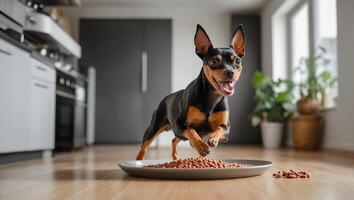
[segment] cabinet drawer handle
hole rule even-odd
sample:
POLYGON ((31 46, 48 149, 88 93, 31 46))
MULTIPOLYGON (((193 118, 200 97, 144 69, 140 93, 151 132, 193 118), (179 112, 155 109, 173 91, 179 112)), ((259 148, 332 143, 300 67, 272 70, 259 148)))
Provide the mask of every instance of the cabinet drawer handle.
POLYGON ((2 53, 10 56, 13 54, 11 52, 3 49, 0 49, 0 53, 2 53))
POLYGON ((42 84, 36 83, 35 82, 35 86, 46 89, 48 89, 48 86, 42 84))
POLYGON ((56 90, 56 95, 60 96, 61 97, 67 98, 73 100, 75 100, 75 95, 65 92, 58 90, 56 90))
POLYGON ((46 72, 48 70, 46 68, 36 65, 36 68, 39 70, 46 72))

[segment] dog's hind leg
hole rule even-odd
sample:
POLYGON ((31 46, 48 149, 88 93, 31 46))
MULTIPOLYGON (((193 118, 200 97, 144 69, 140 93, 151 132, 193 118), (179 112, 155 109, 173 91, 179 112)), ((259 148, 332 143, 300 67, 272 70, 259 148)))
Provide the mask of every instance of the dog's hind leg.
POLYGON ((136 157, 136 160, 143 160, 145 154, 148 147, 153 141, 161 132, 170 130, 172 128, 171 127, 166 117, 166 113, 163 104, 160 104, 158 109, 154 112, 149 126, 146 130, 144 136, 143 143, 140 147, 139 151, 136 157))

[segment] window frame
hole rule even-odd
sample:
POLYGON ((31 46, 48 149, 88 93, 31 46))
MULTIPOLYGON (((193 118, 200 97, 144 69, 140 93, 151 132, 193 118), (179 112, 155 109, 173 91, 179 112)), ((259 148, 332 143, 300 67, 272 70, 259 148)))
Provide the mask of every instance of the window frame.
MULTIPOLYGON (((293 30, 292 29, 291 20, 294 16, 306 3, 308 7, 308 14, 309 22, 308 20, 309 42, 309 56, 313 58, 316 54, 317 49, 320 44, 319 34, 318 12, 318 0, 300 0, 285 14, 286 32, 286 44, 287 49, 286 54, 286 73, 287 77, 292 79, 293 74, 292 70, 293 60, 293 53, 292 34, 293 30)), ((339 96, 339 90, 337 85, 336 91, 337 95, 333 96, 334 100, 339 96)), ((336 63, 335 66, 338 71, 338 63, 336 63)), ((333 107, 326 107, 322 109, 330 109, 333 107)), ((338 51, 336 55, 338 58, 338 51)), ((333 106, 336 107, 336 105, 333 106)))
POLYGON ((313 8, 311 1, 305 0, 301 0, 303 1, 300 1, 289 11, 285 17, 286 17, 286 21, 287 37, 287 42, 286 46, 288 47, 287 50, 287 76, 292 79, 292 67, 294 59, 293 56, 293 46, 292 42, 293 30, 291 23, 291 21, 295 14, 299 12, 301 8, 307 4, 308 8, 308 14, 309 20, 308 24, 309 38, 309 56, 313 56, 315 55, 314 48, 315 44, 314 43, 314 36, 313 31, 314 33, 313 23, 314 25, 313 16, 313 12, 311 11, 313 8))

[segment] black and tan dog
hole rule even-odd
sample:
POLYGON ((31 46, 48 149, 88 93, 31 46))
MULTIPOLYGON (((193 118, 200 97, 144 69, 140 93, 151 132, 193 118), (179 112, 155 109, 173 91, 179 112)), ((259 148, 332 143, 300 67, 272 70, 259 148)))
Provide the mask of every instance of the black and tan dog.
POLYGON ((228 48, 213 48, 212 44, 207 34, 201 26, 197 25, 194 41, 196 49, 196 54, 203 60, 203 67, 198 77, 188 85, 186 89, 175 92, 165 97, 153 113, 151 122, 144 135, 143 141, 136 159, 142 160, 148 147, 159 134, 164 131, 173 130, 175 137, 172 141, 172 156, 174 160, 178 159, 178 154, 176 148, 178 143, 182 140, 189 140, 192 147, 196 149, 201 156, 206 156, 210 152, 209 147, 216 147, 218 143, 227 141, 230 126, 229 122, 228 101, 226 96, 231 96, 234 90, 234 86, 242 71, 241 60, 245 53, 245 37, 242 26, 238 26, 231 40, 231 46, 228 48), (207 143, 204 142, 202 138, 208 136, 207 143))

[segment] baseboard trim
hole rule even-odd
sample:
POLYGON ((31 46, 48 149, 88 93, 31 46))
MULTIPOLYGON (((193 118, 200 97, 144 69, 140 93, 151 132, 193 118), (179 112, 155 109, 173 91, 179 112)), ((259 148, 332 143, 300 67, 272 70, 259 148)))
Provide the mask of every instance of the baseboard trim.
POLYGON ((29 152, 20 152, 12 153, 0 154, 0 165, 2 165, 17 162, 29 160, 42 158, 43 153, 42 152, 44 151, 33 151, 29 152))
POLYGON ((328 142, 323 144, 323 148, 328 149, 333 149, 349 151, 354 152, 354 144, 352 143, 345 143, 341 142, 341 143, 328 142))

